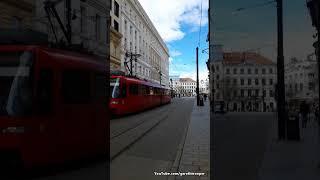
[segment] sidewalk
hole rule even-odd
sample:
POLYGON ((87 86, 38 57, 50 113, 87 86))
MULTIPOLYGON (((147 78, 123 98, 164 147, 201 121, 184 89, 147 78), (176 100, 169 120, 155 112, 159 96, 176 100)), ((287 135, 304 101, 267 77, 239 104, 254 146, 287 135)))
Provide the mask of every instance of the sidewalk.
POLYGON ((204 106, 197 106, 196 100, 193 107, 193 112, 192 112, 189 126, 187 134, 183 148, 182 154, 179 165, 178 172, 192 172, 205 173, 205 176, 176 176, 176 180, 182 180, 180 179, 189 180, 210 180, 209 168, 210 170, 210 110, 209 101, 205 101, 204 106))
POLYGON ((266 150, 262 164, 260 168, 259 175, 259 180, 281 180, 286 179, 295 180, 299 180, 303 179, 308 180, 316 180, 320 179, 320 168, 317 168, 318 163, 320 163, 320 149, 317 123, 313 120, 310 121, 306 128, 302 129, 301 134, 301 141, 277 141, 277 121, 275 117, 270 137, 270 142, 266 150))

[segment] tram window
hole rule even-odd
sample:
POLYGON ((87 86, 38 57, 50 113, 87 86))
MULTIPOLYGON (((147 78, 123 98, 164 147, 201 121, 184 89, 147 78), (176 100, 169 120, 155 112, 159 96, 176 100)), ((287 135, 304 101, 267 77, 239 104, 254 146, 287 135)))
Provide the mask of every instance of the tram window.
POLYGON ((52 69, 45 68, 40 70, 38 83, 37 94, 38 108, 37 110, 39 115, 46 115, 51 113, 52 112, 53 96, 53 73, 52 69))
POLYGON ((146 86, 146 95, 150 95, 150 88, 152 87, 146 86))
POLYGON ((142 85, 137 86, 139 87, 139 95, 146 95, 146 86, 142 85))
POLYGON ((109 88, 106 87, 108 87, 107 80, 105 76, 106 75, 100 74, 96 74, 95 77, 95 85, 94 96, 95 102, 99 102, 103 103, 107 102, 107 96, 109 93, 109 88))
POLYGON ((153 87, 149 87, 149 93, 150 91, 149 95, 154 95, 154 88, 153 87))
POLYGON ((136 84, 131 84, 129 87, 129 91, 131 95, 138 95, 138 85, 136 84))
POLYGON ((61 92, 63 100, 64 103, 69 104, 78 104, 76 103, 82 104, 89 103, 91 100, 91 93, 90 91, 91 87, 90 76, 90 72, 83 71, 77 70, 65 70, 62 74, 62 87, 61 92))
POLYGON ((127 88, 126 83, 123 83, 122 87, 121 88, 122 94, 121 95, 123 98, 126 97, 127 93, 127 88))

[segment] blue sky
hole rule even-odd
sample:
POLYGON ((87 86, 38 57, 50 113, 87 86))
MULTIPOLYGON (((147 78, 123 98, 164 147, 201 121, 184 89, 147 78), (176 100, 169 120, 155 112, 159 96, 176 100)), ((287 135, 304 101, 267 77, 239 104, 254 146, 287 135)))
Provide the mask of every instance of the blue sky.
MULTIPOLYGON (((200 16, 200 6, 202 1, 202 22, 200 38, 199 55, 199 71, 200 79, 207 79, 207 69, 205 63, 209 56, 201 50, 209 48, 206 39, 208 31, 208 22, 207 13, 209 0, 139 0, 145 10, 169 48, 171 56, 170 61, 170 75, 178 75, 195 79, 196 75, 196 54, 195 50, 198 45, 200 16)), ((213 19, 214 27, 214 44, 224 44, 224 51, 245 51, 254 49, 258 52, 276 62, 277 39, 276 3, 270 3, 261 7, 255 7, 270 1, 271 0, 214 0, 214 15, 213 19), (234 11, 239 8, 244 8, 247 10, 238 11, 234 11)), ((305 0, 284 0, 284 50, 285 60, 295 57, 302 59, 315 51, 311 44, 315 41, 312 37, 315 31, 311 24, 311 19, 309 15, 305 0)))
POLYGON ((202 5, 202 15, 200 39, 199 54, 199 79, 206 79, 208 75, 206 64, 208 57, 208 53, 202 53, 202 50, 209 48, 206 40, 208 32, 208 18, 207 14, 208 10, 208 4, 209 0, 139 0, 151 20, 166 43, 170 53, 170 62, 169 75, 180 75, 180 77, 189 77, 195 80, 196 78, 196 48, 199 44, 199 37, 201 10, 201 3, 202 5))
MULTIPOLYGON (((270 0, 243 0, 239 1, 223 0, 215 0, 214 13, 215 11, 214 21, 215 43, 224 45, 226 51, 243 51, 251 49, 261 48, 260 53, 268 57, 272 60, 276 61, 277 35, 277 28, 276 3, 271 3, 265 6, 255 7, 254 6, 261 3, 270 2, 270 0), (239 8, 246 8, 246 10, 238 11, 234 11, 239 8)), ((314 52, 312 44, 315 40, 311 37, 315 31, 311 24, 311 19, 309 15, 305 0, 283 0, 284 42, 284 53, 286 61, 292 57, 296 57, 301 59, 306 57, 306 55, 314 52)))

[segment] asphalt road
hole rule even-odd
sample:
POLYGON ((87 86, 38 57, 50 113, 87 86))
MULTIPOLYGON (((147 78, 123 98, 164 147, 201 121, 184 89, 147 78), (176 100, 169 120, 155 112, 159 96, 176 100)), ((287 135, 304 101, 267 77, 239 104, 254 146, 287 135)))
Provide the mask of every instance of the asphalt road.
POLYGON ((182 98, 178 99, 175 99, 171 105, 168 105, 164 108, 169 108, 164 112, 168 113, 168 117, 165 119, 151 131, 134 144, 126 151, 112 161, 110 171, 111 169, 111 179, 114 180, 139 180, 146 179, 150 180, 155 179, 165 179, 168 177, 162 176, 154 176, 154 172, 169 171, 176 157, 177 149, 182 138, 185 134, 185 129, 188 124, 192 110, 194 98, 182 98))
POLYGON ((255 180, 258 178, 259 168, 261 165, 264 155, 267 143, 268 143, 270 129, 272 124, 272 118, 276 118, 274 113, 227 113, 223 118, 221 117, 214 118, 213 123, 213 143, 214 141, 213 150, 213 160, 212 164, 213 170, 212 174, 215 180, 227 180, 231 179, 244 180, 255 180))

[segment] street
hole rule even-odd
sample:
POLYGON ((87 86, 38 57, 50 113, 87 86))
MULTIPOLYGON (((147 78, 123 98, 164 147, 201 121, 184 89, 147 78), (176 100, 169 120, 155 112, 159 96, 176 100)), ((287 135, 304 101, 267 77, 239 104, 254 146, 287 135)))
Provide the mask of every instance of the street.
MULTIPOLYGON (((177 98, 172 100, 171 104, 166 105, 136 114, 116 119, 110 120, 110 148, 111 152, 110 157, 112 159, 110 168, 111 174, 111 179, 115 180, 136 179, 142 179, 167 178, 164 176, 155 176, 154 172, 169 171, 176 157, 177 149, 181 140, 185 134, 194 102, 194 98, 177 98)), ((68 169, 55 173, 45 174, 40 177, 31 178, 37 180, 64 180, 75 179, 79 180, 98 179, 107 179, 108 176, 106 170, 109 166, 109 162, 104 162, 100 162, 81 165, 81 168, 65 168, 68 169)))
POLYGON ((213 160, 212 164, 213 168, 213 177, 217 180, 224 179, 253 180, 257 179, 260 167, 263 160, 265 150, 268 143, 269 134, 272 123, 272 118, 275 118, 276 114, 272 113, 226 113, 223 118, 221 115, 215 115, 213 121, 214 125, 213 134, 214 141, 213 150, 213 160))
MULTIPOLYGON (((112 139, 112 134, 121 128, 118 124, 131 124, 131 127, 140 123, 132 123, 135 121, 143 121, 142 125, 150 121, 155 120, 160 118, 160 122, 155 127, 149 132, 145 134, 127 148, 122 153, 112 160, 110 169, 111 173, 111 179, 115 180, 138 179, 165 179, 168 177, 162 176, 155 176, 153 172, 169 172, 174 161, 175 160, 178 147, 181 140, 185 134, 185 130, 188 124, 194 101, 194 98, 175 98, 171 104, 160 107, 147 112, 135 115, 142 118, 131 117, 127 117, 123 119, 116 119, 111 122, 111 137, 112 139), (152 117, 145 114, 152 112, 152 117)), ((111 139, 111 154, 115 147, 111 139)))

